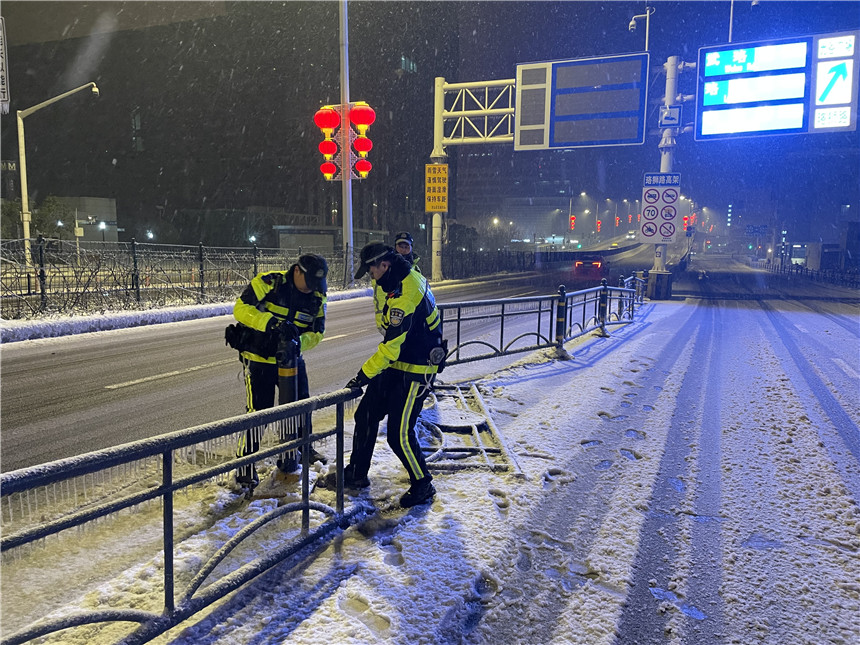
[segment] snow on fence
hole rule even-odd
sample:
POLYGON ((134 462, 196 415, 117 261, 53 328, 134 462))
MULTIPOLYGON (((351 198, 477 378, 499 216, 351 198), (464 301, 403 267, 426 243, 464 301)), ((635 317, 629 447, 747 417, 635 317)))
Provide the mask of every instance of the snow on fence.
POLYGON ((97 530, 100 522, 116 521, 122 513, 139 513, 147 505, 160 504, 162 510, 164 559, 164 597, 162 613, 120 608, 75 613, 34 623, 2 640, 3 645, 14 645, 75 626, 114 621, 140 622, 140 627, 126 638, 127 643, 143 643, 179 623, 338 527, 344 527, 371 510, 361 503, 344 510, 343 488, 344 404, 361 396, 360 390, 342 390, 248 414, 0 475, 2 502, 0 550, 4 558, 15 557, 15 548, 37 548, 48 539, 69 539, 68 529, 97 530), (302 447, 335 435, 338 482, 335 509, 309 499, 309 451, 303 451, 301 501, 269 511, 237 533, 199 569, 176 603, 174 579, 174 501, 176 493, 206 481, 223 481, 235 469, 302 447), (301 512, 301 529, 295 539, 200 589, 209 575, 228 554, 254 531, 290 512, 301 512), (335 407, 334 429, 310 433, 307 421, 315 411, 335 407), (260 450, 241 459, 234 456, 239 435, 248 431, 261 434, 260 450), (300 438, 286 441, 284 429, 298 424, 302 429, 300 438), (312 510, 324 520, 311 527, 310 514, 312 510))

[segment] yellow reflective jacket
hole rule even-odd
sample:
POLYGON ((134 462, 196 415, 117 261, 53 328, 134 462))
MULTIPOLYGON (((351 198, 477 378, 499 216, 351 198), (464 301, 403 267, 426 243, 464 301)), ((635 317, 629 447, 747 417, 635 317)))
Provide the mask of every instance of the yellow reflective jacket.
POLYGON ((274 271, 261 273, 254 277, 236 301, 233 311, 235 320, 256 332, 252 335, 256 351, 242 351, 243 358, 260 362, 275 363, 276 340, 272 335, 280 322, 287 320, 293 323, 300 332, 300 349, 303 353, 319 344, 325 334, 326 294, 319 292, 303 293, 296 288, 292 280, 293 268, 286 271, 274 271))
POLYGON ((432 349, 441 345, 442 337, 441 318, 427 280, 403 258, 396 257, 388 271, 378 282, 377 288, 386 293, 381 314, 381 324, 385 331, 384 339, 378 346, 376 352, 362 365, 362 372, 371 379, 387 368, 403 371, 412 380, 425 380, 427 376, 437 374, 438 366, 430 363, 429 357, 432 349))

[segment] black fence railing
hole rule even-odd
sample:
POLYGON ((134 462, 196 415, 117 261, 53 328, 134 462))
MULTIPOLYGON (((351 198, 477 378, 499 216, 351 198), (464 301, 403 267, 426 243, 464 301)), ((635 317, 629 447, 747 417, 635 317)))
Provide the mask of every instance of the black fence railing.
POLYGON ((832 269, 814 270, 798 264, 768 264, 759 262, 759 266, 766 269, 772 273, 790 278, 795 277, 817 282, 822 282, 852 288, 860 288, 860 270, 846 270, 832 269))
MULTIPOLYGON (((41 317, 47 314, 83 314, 107 311, 143 310, 172 305, 204 304, 234 300, 253 276, 262 271, 287 268, 302 252, 320 252, 329 262, 329 289, 334 290, 350 281, 344 279, 344 261, 341 253, 312 248, 275 249, 254 247, 222 247, 167 245, 135 242, 77 242, 39 237, 31 243, 32 266, 27 266, 23 240, 4 240, 0 245, 0 316, 7 320, 41 317)), ((507 271, 529 271, 535 268, 534 252, 486 251, 475 252, 452 249, 443 256, 443 273, 450 280, 507 271)), ((357 250, 351 266, 358 266, 357 250)), ((430 266, 421 266, 426 274, 430 266)))

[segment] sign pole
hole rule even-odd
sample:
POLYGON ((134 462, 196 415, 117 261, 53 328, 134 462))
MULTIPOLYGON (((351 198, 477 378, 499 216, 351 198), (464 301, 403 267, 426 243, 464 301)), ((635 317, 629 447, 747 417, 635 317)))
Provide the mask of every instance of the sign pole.
MULTIPOLYGON (((435 77, 434 107, 434 143, 430 158, 432 164, 443 164, 447 159, 447 154, 443 145, 443 138, 444 126, 443 122, 444 100, 444 89, 445 81, 444 77, 435 77)), ((435 282, 443 280, 442 265, 443 218, 442 212, 433 211, 432 216, 432 241, 431 250, 432 254, 431 269, 431 280, 435 282)))
MULTIPOLYGON (((672 173, 674 153, 677 142, 674 128, 668 127, 663 129, 661 141, 658 146, 661 154, 660 173, 672 173)), ((667 108, 675 103, 675 99, 677 92, 678 56, 670 56, 664 66, 666 73, 666 82, 664 104, 667 108)), ((656 244, 655 249, 654 265, 651 270, 655 272, 666 272, 665 259, 667 244, 656 244)))
MULTIPOLYGON (((353 281, 353 239, 352 198, 351 185, 352 171, 350 167, 341 168, 342 188, 342 216, 343 258, 344 272, 343 285, 347 289, 353 281)), ((342 121, 341 127, 347 137, 344 144, 348 152, 349 142, 348 138, 349 130, 349 76, 348 53, 348 29, 347 0, 343 0, 340 4, 340 74, 341 106, 343 106, 342 121)))

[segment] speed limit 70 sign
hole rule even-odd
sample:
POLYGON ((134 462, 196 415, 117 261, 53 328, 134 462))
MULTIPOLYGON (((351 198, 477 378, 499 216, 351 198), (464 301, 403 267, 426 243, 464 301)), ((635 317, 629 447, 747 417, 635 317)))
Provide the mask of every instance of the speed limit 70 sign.
POLYGON ((640 223, 640 241, 661 244, 673 242, 680 228, 679 221, 678 208, 680 197, 680 173, 645 173, 643 182, 642 205, 642 215, 640 223))

